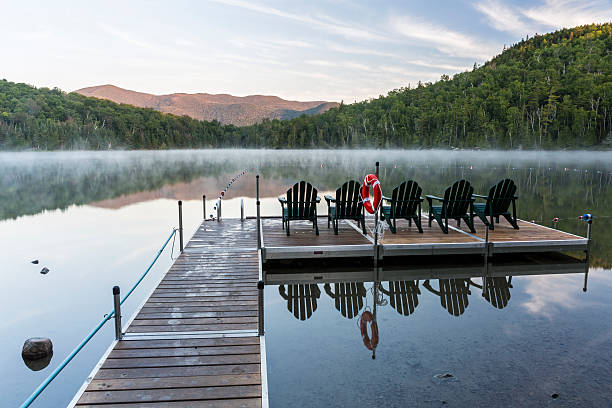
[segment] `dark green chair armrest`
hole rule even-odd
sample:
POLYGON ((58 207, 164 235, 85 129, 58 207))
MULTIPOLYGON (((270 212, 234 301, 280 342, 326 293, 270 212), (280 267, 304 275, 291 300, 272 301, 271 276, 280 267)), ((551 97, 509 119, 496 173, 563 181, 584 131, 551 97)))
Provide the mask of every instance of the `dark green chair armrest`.
POLYGON ((473 199, 474 197, 486 199, 488 198, 488 196, 477 194, 472 194, 473 199))
POLYGON ((316 202, 319 203, 320 203, 321 200, 319 196, 316 197, 316 202))
POLYGON ((324 198, 327 202, 329 206, 331 202, 336 202, 335 198, 332 197, 328 195, 325 195, 324 198))
POLYGON ((284 197, 278 197, 279 202, 282 204, 286 204, 287 202, 286 198, 284 197))

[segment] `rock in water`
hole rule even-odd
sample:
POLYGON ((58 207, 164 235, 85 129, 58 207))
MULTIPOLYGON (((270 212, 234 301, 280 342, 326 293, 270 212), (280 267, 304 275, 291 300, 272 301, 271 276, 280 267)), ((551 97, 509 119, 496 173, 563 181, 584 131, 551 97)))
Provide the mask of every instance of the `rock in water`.
POLYGON ((49 271, 49 269, 45 267, 44 266, 40 272, 42 274, 47 274, 49 271))
POLYGON ((53 350, 53 346, 51 340, 47 338, 36 338, 31 338, 25 341, 22 350, 22 356, 24 360, 36 360, 41 359, 47 357, 51 355, 53 350))
POLYGON ((27 359, 22 357, 24 362, 27 367, 33 371, 39 371, 45 368, 50 364, 53 355, 52 351, 47 357, 45 357, 35 360, 29 360, 27 359))
POLYGON ((451 378, 454 376, 450 373, 445 373, 443 374, 439 374, 435 375, 435 377, 440 379, 447 378, 451 378))
POLYGON ((39 262, 37 259, 30 262, 33 264, 38 264, 39 262))

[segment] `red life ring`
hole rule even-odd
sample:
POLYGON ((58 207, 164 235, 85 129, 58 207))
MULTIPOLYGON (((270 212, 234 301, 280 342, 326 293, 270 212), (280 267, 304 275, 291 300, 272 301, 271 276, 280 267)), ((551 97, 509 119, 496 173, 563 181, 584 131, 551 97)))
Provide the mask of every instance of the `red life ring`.
POLYGON ((368 311, 364 311, 361 316, 360 323, 360 328, 363 341, 365 346, 370 350, 372 350, 376 348, 378 344, 379 338, 377 322, 374 321, 372 313, 368 311), (372 339, 369 338, 367 327, 367 322, 371 322, 372 339))
POLYGON ((382 190, 378 178, 373 174, 368 174, 365 178, 361 190, 361 195, 364 207, 370 214, 374 214, 378 208, 381 202, 382 194, 382 190), (373 203, 369 196, 369 187, 372 186, 374 190, 374 196, 373 203))

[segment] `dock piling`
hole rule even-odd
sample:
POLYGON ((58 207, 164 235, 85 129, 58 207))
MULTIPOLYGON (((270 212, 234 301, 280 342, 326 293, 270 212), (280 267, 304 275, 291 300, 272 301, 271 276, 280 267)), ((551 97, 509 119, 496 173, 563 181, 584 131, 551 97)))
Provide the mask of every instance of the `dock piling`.
POLYGON ((589 218, 586 219, 587 225, 587 242, 586 257, 585 264, 586 262, 585 269, 585 274, 584 281, 583 292, 587 292, 587 284, 590 259, 591 234, 592 224, 592 217, 589 213, 589 218))
POLYGON ((206 220, 206 195, 204 195, 202 196, 203 208, 203 220, 206 220))
POLYGON ((222 201, 220 197, 217 202, 217 222, 220 222, 221 220, 221 203, 222 201))
POLYGON ((182 254, 184 248, 183 231, 182 210, 182 202, 180 199, 178 202, 178 207, 179 227, 179 235, 180 247, 180 251, 182 254))
POLYGON ((258 335, 260 336, 264 335, 264 282, 260 279, 257 284, 258 292, 258 335))
POLYGON ((115 340, 122 340, 122 333, 121 314, 120 291, 119 286, 114 286, 112 290, 113 294, 114 308, 115 332, 115 340))
POLYGON ((244 202, 242 198, 241 200, 240 206, 241 214, 241 218, 240 216, 241 222, 244 222, 244 202))
POLYGON ((259 186, 259 174, 257 174, 256 177, 256 198, 257 220, 257 249, 261 249, 261 240, 260 207, 259 186))

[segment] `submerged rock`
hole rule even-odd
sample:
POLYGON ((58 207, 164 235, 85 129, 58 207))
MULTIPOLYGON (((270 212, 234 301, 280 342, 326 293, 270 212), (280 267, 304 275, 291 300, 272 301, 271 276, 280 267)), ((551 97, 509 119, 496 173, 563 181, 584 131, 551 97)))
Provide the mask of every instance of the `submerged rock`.
POLYGON ((439 374, 435 375, 435 377, 440 379, 447 378, 451 378, 454 376, 450 373, 445 373, 443 374, 439 374))
POLYGON ((44 266, 40 272, 42 274, 47 274, 49 271, 49 269, 45 267, 44 266))
POLYGON ((558 398, 559 395, 557 393, 553 393, 551 396, 551 398, 555 399, 558 398))
POLYGON ((24 343, 22 350, 22 356, 24 360, 37 360, 42 359, 51 355, 53 350, 53 346, 51 340, 47 338, 38 338, 37 337, 33 338, 27 339, 24 343))
POLYGON ((32 264, 38 264, 39 262, 40 261, 36 259, 36 260, 31 261, 32 264))

